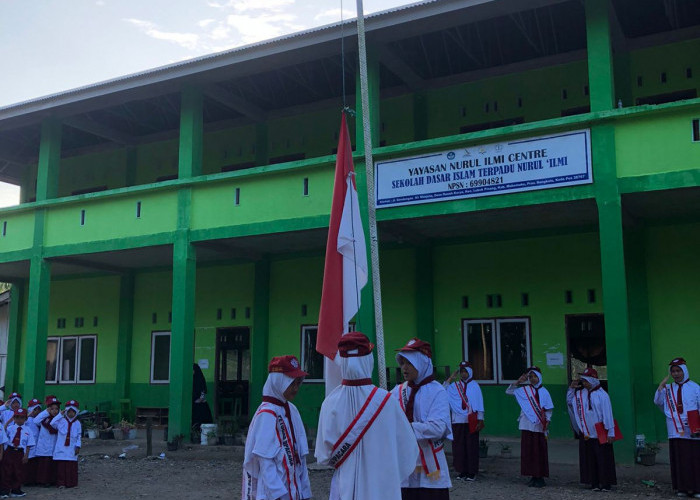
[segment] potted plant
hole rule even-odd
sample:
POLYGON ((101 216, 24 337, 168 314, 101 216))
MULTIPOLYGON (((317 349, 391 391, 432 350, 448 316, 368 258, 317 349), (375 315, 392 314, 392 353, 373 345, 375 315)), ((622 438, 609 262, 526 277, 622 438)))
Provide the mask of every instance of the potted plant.
POLYGON ((123 439, 136 439, 136 428, 135 424, 123 418, 119 423, 118 427, 121 431, 123 439))
POLYGON ((501 453, 501 457, 506 458, 510 458, 511 456, 511 448, 510 444, 506 443, 500 443, 501 453))
POLYGON ((486 439, 480 439, 479 444, 479 457, 482 458, 486 458, 488 455, 488 445, 489 441, 486 439))
POLYGON ((86 437, 89 439, 96 439, 98 436, 98 427, 93 422, 92 424, 88 424, 86 427, 86 437))
POLYGON ((660 449, 657 443, 647 443, 638 452, 637 458, 637 462, 643 465, 648 466, 655 465, 655 459, 656 455, 660 449))

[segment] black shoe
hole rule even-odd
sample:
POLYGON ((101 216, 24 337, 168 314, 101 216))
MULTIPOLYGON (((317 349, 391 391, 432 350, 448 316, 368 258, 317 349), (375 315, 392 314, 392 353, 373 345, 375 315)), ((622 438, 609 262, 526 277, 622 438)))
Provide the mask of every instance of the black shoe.
POLYGON ((17 490, 12 490, 10 494, 10 497, 16 498, 19 497, 23 497, 27 494, 20 489, 15 489, 17 490))
POLYGON ((526 484, 526 486, 530 487, 534 486, 535 482, 536 482, 536 478, 532 477, 531 477, 529 481, 526 484))
POLYGON ((471 476, 466 476, 465 479, 467 482, 471 482, 476 481, 476 479, 475 475, 471 476))
POLYGON ((461 473, 456 476, 456 479, 462 481, 466 479, 466 475, 461 473))
POLYGON ((541 488, 546 486, 546 484, 544 478, 537 478, 533 483, 532 487, 541 488))

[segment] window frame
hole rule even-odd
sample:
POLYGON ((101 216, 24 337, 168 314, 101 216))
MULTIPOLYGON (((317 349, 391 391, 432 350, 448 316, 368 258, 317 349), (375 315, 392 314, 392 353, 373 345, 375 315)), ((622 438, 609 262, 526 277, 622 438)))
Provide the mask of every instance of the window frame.
POLYGON ((531 317, 527 316, 514 316, 510 317, 499 317, 465 318, 461 319, 462 327, 462 340, 463 346, 462 351, 465 360, 469 360, 468 343, 466 336, 468 324, 492 323, 492 345, 494 346, 492 354, 492 361, 494 364, 494 379, 475 379, 479 384, 486 385, 509 385, 516 381, 503 379, 501 361, 501 342, 500 325, 503 323, 511 323, 520 322, 525 323, 526 351, 526 367, 532 365, 531 317))
POLYGON ((77 335, 55 336, 47 337, 47 343, 52 342, 57 342, 56 357, 56 366, 53 380, 46 380, 46 373, 44 383, 51 385, 88 385, 96 383, 97 347, 98 340, 96 334, 90 334, 88 335, 77 335), (81 379, 80 367, 82 342, 87 339, 92 339, 94 342, 92 353, 93 358, 91 379, 81 379), (63 380, 64 342, 68 340, 74 340, 76 343, 76 349, 74 371, 74 377, 70 380, 63 380))
POLYGON ((172 332, 163 330, 151 331, 151 345, 150 366, 149 375, 150 383, 156 385, 170 384, 170 376, 172 356, 172 332), (155 339, 160 336, 165 336, 169 337, 168 366, 168 379, 154 379, 154 372, 155 364, 154 366, 155 348, 155 339))
MULTIPOLYGON (((300 362, 302 370, 306 367, 306 355, 305 336, 305 332, 310 329, 315 329, 318 335, 318 324, 307 324, 301 325, 300 334, 300 362)), ((315 378, 310 378, 308 377, 304 379, 305 383, 325 383, 325 378, 323 375, 321 379, 315 378)), ((322 359, 325 357, 322 354, 318 353, 322 359)), ((323 360, 324 364, 325 367, 325 360, 323 360)), ((315 352, 315 345, 314 350, 315 352)))

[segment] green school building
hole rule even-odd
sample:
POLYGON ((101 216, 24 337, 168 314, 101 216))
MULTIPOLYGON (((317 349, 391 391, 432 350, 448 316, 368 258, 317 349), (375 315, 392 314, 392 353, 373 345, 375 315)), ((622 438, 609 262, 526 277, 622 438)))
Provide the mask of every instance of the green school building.
MULTIPOLYGON (((596 367, 606 382, 625 441, 617 445, 620 459, 631 460, 636 433, 654 442, 666 438, 664 419, 651 400, 671 358, 684 355, 691 373, 699 374, 700 276, 700 7, 692 0, 442 0, 421 3, 366 17, 368 68, 387 369, 392 386, 397 377, 393 351, 415 335, 432 343, 438 377, 465 357, 471 360, 484 391, 487 434, 516 435, 518 407, 503 391, 529 364, 539 365, 555 404, 551 436, 571 436, 565 400, 566 387, 586 363, 596 367)), ((315 427, 324 392, 321 361, 314 351, 343 89, 359 116, 350 119, 362 211, 368 210, 359 98, 357 40, 354 21, 304 32, 5 107, 0 109, 0 180, 21 186, 21 204, 0 210, 0 281, 12 283, 5 386, 30 398, 50 394, 79 400, 82 406, 167 425, 171 439, 191 429, 192 363, 202 366, 214 417, 237 418, 243 426, 259 402, 271 356, 295 353, 311 374, 296 402, 309 429, 315 427)), ((356 328, 375 337, 372 284, 364 287, 356 328)))

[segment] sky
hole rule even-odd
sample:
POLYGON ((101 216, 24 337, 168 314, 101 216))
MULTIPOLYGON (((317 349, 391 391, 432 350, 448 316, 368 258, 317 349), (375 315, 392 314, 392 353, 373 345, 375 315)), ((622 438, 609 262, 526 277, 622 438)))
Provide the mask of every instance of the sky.
MULTIPOLYGON (((0 81, 0 107, 157 67, 340 21, 342 12, 345 20, 356 16, 356 0, 0 0, 0 60, 3 66, 0 81)), ((405 0, 363 0, 363 10, 367 14, 413 3, 405 0)), ((18 204, 18 189, 0 182, 0 206, 18 204)))

